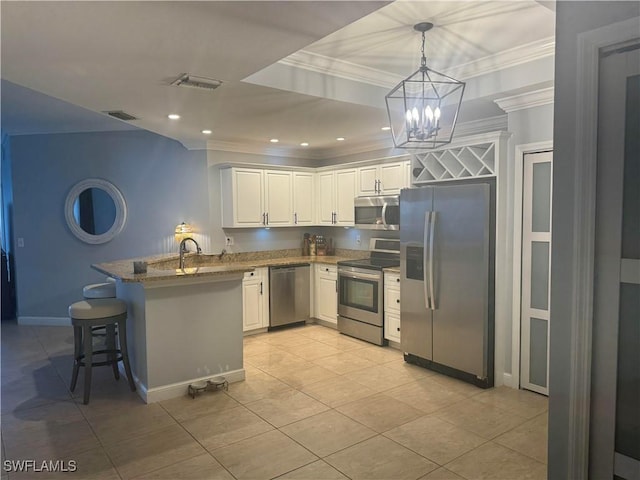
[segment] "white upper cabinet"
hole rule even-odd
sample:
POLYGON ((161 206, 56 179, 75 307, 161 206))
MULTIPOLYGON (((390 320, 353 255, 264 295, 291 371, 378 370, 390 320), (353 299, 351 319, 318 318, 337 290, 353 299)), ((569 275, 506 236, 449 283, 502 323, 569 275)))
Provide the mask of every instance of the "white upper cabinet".
POLYGON ((314 205, 315 177, 314 173, 306 172, 301 172, 293 171, 293 221, 294 225, 314 225, 314 205))
POLYGON ((293 225, 293 189, 292 172, 233 167, 221 170, 222 220, 223 228, 275 226, 284 226, 293 225))
POLYGON ((317 176, 317 190, 318 194, 316 199, 317 223, 321 225, 334 225, 334 192, 335 188, 334 183, 334 174, 333 170, 328 172, 320 172, 317 176))
POLYGON ((276 171, 266 170, 263 172, 264 190, 264 201, 265 225, 270 226, 285 226, 293 224, 293 189, 292 172, 286 171, 276 171))
POLYGON ((356 169, 341 169, 343 170, 324 171, 317 174, 317 191, 318 193, 316 202, 317 220, 317 225, 330 225, 353 226, 354 222, 354 199, 356 195, 356 169))
POLYGON ((406 162, 396 162, 379 165, 360 167, 358 170, 358 187, 357 196, 392 195, 399 194, 400 190, 408 185, 407 171, 406 162))
POLYGON ((263 226, 264 217, 263 192, 263 171, 259 169, 230 168, 221 170, 222 218, 222 227, 256 227, 263 226))
POLYGON ((343 226, 353 226, 355 222, 354 204, 354 200, 356 196, 356 181, 357 173, 355 169, 336 170, 335 182, 336 186, 335 207, 335 224, 343 226))

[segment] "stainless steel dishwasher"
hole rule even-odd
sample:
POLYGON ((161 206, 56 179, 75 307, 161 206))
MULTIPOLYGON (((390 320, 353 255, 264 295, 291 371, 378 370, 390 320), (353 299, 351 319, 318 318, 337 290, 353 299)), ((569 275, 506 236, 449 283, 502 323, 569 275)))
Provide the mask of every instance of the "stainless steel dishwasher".
POLYGON ((269 267, 270 313, 270 320, 269 329, 303 322, 310 318, 310 264, 296 264, 292 265, 269 267))

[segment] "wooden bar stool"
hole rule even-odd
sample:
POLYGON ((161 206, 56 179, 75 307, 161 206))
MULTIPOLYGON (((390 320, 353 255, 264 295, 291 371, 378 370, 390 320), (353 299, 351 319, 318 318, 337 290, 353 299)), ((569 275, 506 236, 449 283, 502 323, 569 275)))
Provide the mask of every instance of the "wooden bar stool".
POLYGON ((80 366, 85 367, 84 404, 88 404, 91 386, 92 366, 112 365, 115 378, 119 380, 118 362, 123 361, 127 378, 132 391, 136 390, 132 375, 128 356, 126 332, 127 305, 124 301, 113 298, 101 298, 97 299, 88 299, 72 304, 69 308, 69 314, 74 330, 74 363, 70 390, 75 391, 80 366), (94 352, 92 328, 98 326, 106 326, 106 348, 94 352), (93 355, 105 354, 107 357, 105 361, 93 361, 93 355), (117 348, 115 339, 117 326, 119 341, 119 348, 117 348))

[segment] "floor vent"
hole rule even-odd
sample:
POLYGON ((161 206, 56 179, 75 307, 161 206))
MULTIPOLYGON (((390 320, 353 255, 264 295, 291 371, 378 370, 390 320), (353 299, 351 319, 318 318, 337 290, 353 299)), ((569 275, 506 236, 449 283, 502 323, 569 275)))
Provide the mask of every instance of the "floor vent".
POLYGON ((109 111, 103 112, 111 116, 120 120, 127 121, 137 120, 137 117, 136 117, 125 112, 120 110, 117 110, 113 111, 109 111))

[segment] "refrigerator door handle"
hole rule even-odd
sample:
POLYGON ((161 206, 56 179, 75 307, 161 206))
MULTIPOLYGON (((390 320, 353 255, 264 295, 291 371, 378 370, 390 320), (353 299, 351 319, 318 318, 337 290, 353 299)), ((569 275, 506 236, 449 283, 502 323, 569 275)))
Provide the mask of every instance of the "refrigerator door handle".
POLYGON ((424 233, 423 256, 423 278, 424 294, 426 305, 427 310, 431 309, 431 304, 430 291, 428 283, 427 270, 428 272, 427 265, 428 258, 427 254, 430 243, 429 233, 430 231, 431 215, 431 211, 425 212, 424 227, 424 233))
POLYGON ((434 292, 434 249, 435 239, 434 232, 435 234, 436 212, 432 210, 430 217, 430 230, 429 259, 429 285, 431 302, 431 306, 432 310, 436 310, 436 300, 434 292))

